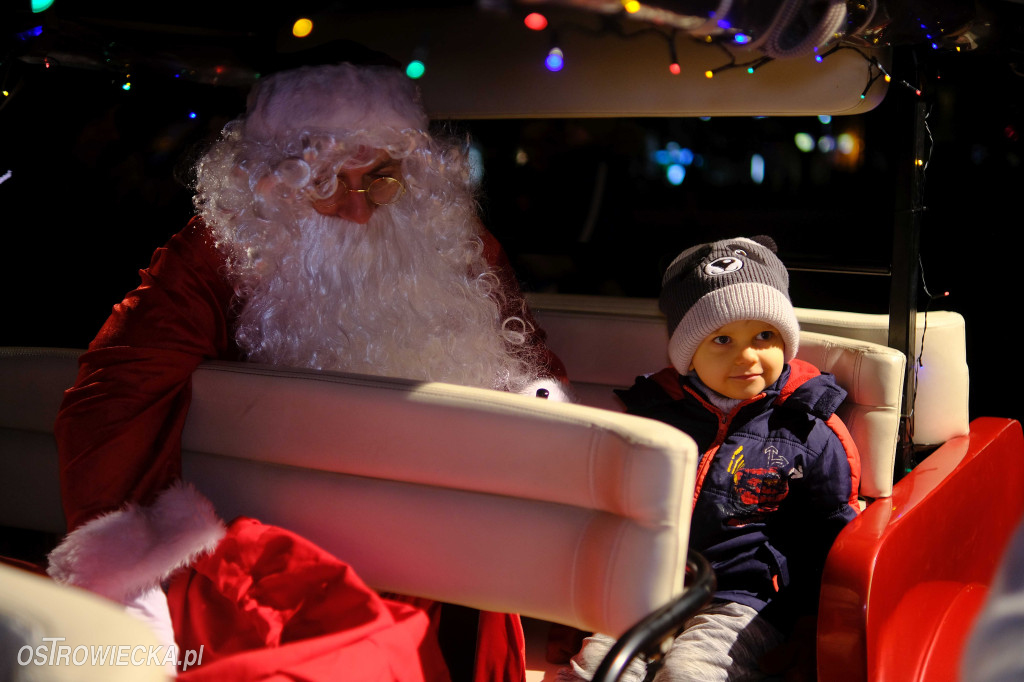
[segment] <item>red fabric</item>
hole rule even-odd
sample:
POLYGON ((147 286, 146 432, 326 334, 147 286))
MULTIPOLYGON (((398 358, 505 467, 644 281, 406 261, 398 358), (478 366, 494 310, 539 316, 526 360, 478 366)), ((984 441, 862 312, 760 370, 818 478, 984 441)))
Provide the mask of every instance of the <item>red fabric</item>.
POLYGON ((790 363, 790 374, 775 403, 782 403, 803 384, 810 379, 820 375, 820 370, 812 364, 800 359, 794 358, 790 363))
POLYGON ((680 383, 680 374, 675 368, 670 366, 650 376, 650 378, 654 381, 665 391, 668 396, 674 400, 678 400, 683 398, 683 389, 680 383))
POLYGON ((444 681, 449 678, 429 615, 422 608, 381 598, 355 575, 350 567, 304 539, 285 530, 243 518, 232 523, 217 549, 174 577, 167 595, 180 651, 202 651, 202 666, 181 672, 178 678, 186 682, 209 680, 361 680, 444 681))
POLYGON ((851 488, 848 499, 849 505, 859 513, 860 509, 858 496, 861 476, 861 461, 858 448, 845 424, 837 414, 832 414, 825 423, 836 434, 846 452, 851 474, 851 488))
MULTIPOLYGON (((205 225, 197 218, 154 253, 150 266, 140 272, 141 284, 118 305, 80 360, 76 385, 66 392, 54 427, 58 446, 62 498, 69 531, 103 513, 119 508, 128 501, 147 506, 181 475, 181 434, 191 399, 191 374, 201 361, 211 359, 241 360, 231 335, 231 306, 233 291, 223 277, 223 258, 213 245, 205 225)), ((489 677, 477 680, 522 680, 521 628, 518 617, 495 613, 482 618, 479 664, 489 677)), ((564 365, 544 347, 542 332, 536 327, 503 251, 492 235, 480 228, 486 256, 496 271, 504 289, 499 296, 504 314, 518 314, 535 327, 532 344, 546 354, 553 375, 565 380, 564 365)), ((365 649, 367 645, 358 639, 359 633, 323 635, 310 620, 310 642, 275 648, 267 657, 292 660, 296 672, 303 668, 299 661, 307 655, 313 670, 325 656, 344 656, 334 650, 346 641, 365 649)), ((179 610, 176 618, 185 617, 191 634, 204 632, 196 614, 179 610)), ((389 617, 402 624, 419 620, 399 609, 389 617)), ((212 638, 224 626, 211 623, 205 633, 212 638)), ((245 655, 246 661, 260 659, 264 655, 253 652, 245 655)), ((182 598, 179 607, 203 602, 182 598)))
POLYGON ((141 284, 118 305, 80 360, 76 385, 66 392, 54 427, 59 453, 61 493, 69 531, 102 513, 119 508, 127 501, 148 505, 180 475, 180 439, 191 396, 191 374, 201 360, 234 357, 228 337, 227 313, 232 291, 219 275, 222 262, 201 223, 195 221, 154 253, 149 269, 140 272, 141 284))
POLYGON ((525 662, 525 637, 519 615, 488 612, 480 612, 479 630, 474 678, 475 682, 525 682, 526 671, 525 662))

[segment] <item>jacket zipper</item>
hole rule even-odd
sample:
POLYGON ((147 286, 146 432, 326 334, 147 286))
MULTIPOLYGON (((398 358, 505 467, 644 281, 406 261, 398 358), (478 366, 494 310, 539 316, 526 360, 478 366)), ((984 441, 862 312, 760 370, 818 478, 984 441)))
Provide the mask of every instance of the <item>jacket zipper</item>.
POLYGON ((766 394, 762 393, 737 404, 727 415, 718 408, 710 403, 689 385, 683 388, 690 393, 707 409, 718 418, 718 429, 714 440, 708 449, 703 455, 698 466, 691 512, 696 507, 697 501, 707 474, 718 450, 728 434, 728 430, 735 415, 745 406, 763 398, 766 394))

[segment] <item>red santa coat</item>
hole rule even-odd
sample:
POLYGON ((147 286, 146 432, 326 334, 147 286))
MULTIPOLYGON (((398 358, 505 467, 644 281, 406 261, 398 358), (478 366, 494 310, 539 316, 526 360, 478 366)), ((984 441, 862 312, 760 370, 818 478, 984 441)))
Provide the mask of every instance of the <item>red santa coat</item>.
MULTIPOLYGON (((148 576, 150 570, 162 571, 176 563, 192 564, 188 572, 179 572, 169 594, 177 639, 195 646, 206 642, 208 652, 218 648, 211 638, 217 621, 196 621, 194 605, 209 599, 215 583, 222 592, 239 591, 222 579, 221 572, 243 577, 242 562, 230 560, 224 542, 236 547, 267 540, 270 529, 256 532, 232 525, 223 541, 223 529, 211 530, 210 523, 220 524, 212 513, 182 522, 180 509, 196 506, 187 496, 165 494, 181 476, 181 436, 191 397, 191 375, 200 362, 209 359, 242 360, 233 339, 232 314, 233 290, 223 277, 224 261, 204 224, 197 218, 155 253, 149 268, 140 272, 141 284, 117 305, 81 360, 76 384, 66 393, 54 427, 60 455, 61 491, 69 532, 86 524, 85 531, 93 532, 91 521, 128 503, 137 511, 164 504, 172 511, 146 514, 147 533, 162 544, 168 535, 175 538, 167 552, 170 565, 133 561, 145 575, 111 576, 107 566, 86 568, 112 587, 115 599, 136 582, 154 584, 161 576, 148 576), (216 547, 212 553, 195 562, 196 555, 216 547)), ((478 679, 521 679, 523 671, 521 651, 522 633, 517 617, 483 613, 478 661, 478 679), (509 652, 509 644, 521 650, 509 652)), ((391 625, 368 619, 376 633, 403 626, 425 635, 413 613, 422 606, 378 604, 379 598, 356 579, 336 582, 337 597, 343 602, 351 597, 391 625)), ((522 316, 522 296, 505 255, 492 235, 482 230, 486 257, 502 278, 505 310, 522 316)), ((224 649, 223 654, 251 651, 240 658, 273 660, 275 656, 256 649, 282 644, 278 639, 257 637, 224 649)), ((311 660, 322 643, 313 618, 290 643, 306 642, 306 652, 292 656, 296 661, 311 660)), ((324 629, 342 637, 324 649, 333 651, 366 624, 324 623, 324 629)), ((303 569, 286 556, 276 558, 275 570, 287 565, 286 575, 299 576, 303 569)), ((298 553, 316 563, 338 560, 304 546, 307 551, 298 553)), ((88 581, 64 566, 64 580, 89 587, 88 581)), ((564 367, 548 352, 553 377, 564 378, 564 367)), ((435 662, 433 653, 422 655, 424 668, 435 662)), ((300 546, 299 538, 287 534, 289 547, 300 546)), ((339 573, 355 578, 350 568, 338 568, 339 573)), ((426 670, 426 680, 436 676, 436 670, 426 670)), ((543 337, 538 335, 531 342, 543 346, 543 337)), ((127 535, 123 529, 107 533, 127 535)))

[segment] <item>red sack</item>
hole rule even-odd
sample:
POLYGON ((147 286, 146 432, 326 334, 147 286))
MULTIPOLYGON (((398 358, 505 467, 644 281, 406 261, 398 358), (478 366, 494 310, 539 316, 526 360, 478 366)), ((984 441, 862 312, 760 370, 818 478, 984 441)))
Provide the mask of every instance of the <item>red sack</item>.
POLYGON ((442 682, 450 679, 437 642, 435 622, 430 613, 432 602, 403 603, 384 599, 364 584, 349 566, 296 534, 243 517, 233 522, 216 549, 173 577, 167 596, 180 652, 196 652, 191 659, 197 662, 201 650, 201 666, 179 670, 179 679, 185 682, 240 680, 380 680, 442 682))

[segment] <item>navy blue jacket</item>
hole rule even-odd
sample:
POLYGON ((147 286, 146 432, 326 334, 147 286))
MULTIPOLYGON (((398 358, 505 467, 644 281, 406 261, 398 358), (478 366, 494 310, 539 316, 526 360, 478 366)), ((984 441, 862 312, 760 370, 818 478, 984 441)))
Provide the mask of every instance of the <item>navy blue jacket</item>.
POLYGON ((639 377, 632 388, 617 392, 630 413, 659 420, 681 429, 695 440, 702 455, 698 470, 689 545, 704 555, 714 568, 719 586, 714 597, 749 605, 785 631, 798 616, 815 612, 825 558, 839 531, 856 515, 860 467, 859 456, 850 436, 834 412, 847 394, 829 374, 823 374, 806 362, 796 360, 786 365, 778 381, 760 395, 740 403, 727 415, 706 400, 689 380, 671 368, 649 377, 639 377))

